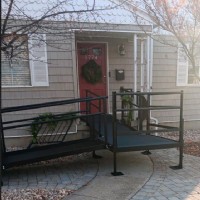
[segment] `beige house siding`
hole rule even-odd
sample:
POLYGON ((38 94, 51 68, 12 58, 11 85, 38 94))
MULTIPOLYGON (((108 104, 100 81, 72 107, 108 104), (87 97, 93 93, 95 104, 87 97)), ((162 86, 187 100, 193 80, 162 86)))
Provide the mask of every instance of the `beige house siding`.
MULTIPOLYGON (((49 87, 11 87, 2 89, 2 103, 3 107, 17 106, 29 104, 40 103, 58 100, 69 99, 78 97, 78 88, 76 60, 75 42, 81 41, 84 42, 98 42, 105 43, 107 47, 107 63, 108 77, 109 113, 112 109, 112 91, 119 91, 120 87, 133 88, 133 66, 134 62, 133 55, 133 34, 113 34, 101 33, 99 37, 88 37, 88 35, 80 34, 76 34, 75 39, 73 35, 60 37, 56 39, 54 34, 54 36, 47 35, 47 48, 49 83, 49 87), (124 69, 125 73, 125 80, 117 81, 115 77, 115 69, 124 69), (125 45, 126 53, 123 57, 118 54, 118 45, 123 43, 125 45)), ((200 118, 200 87, 180 87, 176 86, 177 62, 177 48, 166 46, 155 41, 154 44, 153 72, 153 92, 177 91, 184 90, 184 117, 186 122, 186 128, 200 128, 200 123, 196 123, 200 118)), ((161 122, 171 122, 179 120, 177 111, 164 111, 160 112, 152 112, 152 116, 157 118, 161 122)), ((55 108, 45 108, 41 110, 26 111, 23 115, 24 117, 29 117, 36 116, 41 113, 48 112, 59 112, 65 110, 70 111, 76 108, 69 106, 65 107, 55 108)), ((164 105, 169 104, 173 105, 179 103, 177 96, 161 96, 153 98, 153 105, 164 105)), ((16 119, 21 113, 16 114, 18 115, 7 115, 6 118, 10 120, 16 119)), ((138 68, 138 82, 140 71, 138 68)))
POLYGON ((28 104, 45 102, 51 100, 51 101, 56 100, 60 100, 68 98, 74 98, 74 87, 72 61, 71 41, 64 38, 63 40, 59 40, 57 45, 64 50, 49 46, 54 45, 51 41, 56 37, 51 37, 47 35, 47 52, 48 63, 49 87, 2 87, 2 106, 5 107, 24 105, 28 104))
MULTIPOLYGON (((200 128, 200 86, 186 86, 184 87, 176 86, 177 68, 177 48, 168 46, 155 41, 154 44, 153 77, 153 91, 156 92, 164 91, 162 92, 173 91, 177 91, 184 90, 184 110, 185 128, 200 128)), ((164 112, 153 112, 153 116, 157 118, 160 122, 164 122, 168 121, 170 122, 179 120, 177 114, 177 112, 173 111, 168 111, 164 112)), ((154 98, 154 104, 163 104, 167 103, 173 105, 179 103, 176 96, 171 96, 167 97, 160 97, 154 98)))
MULTIPOLYGON (((47 53, 48 65, 49 87, 2 87, 2 107, 6 107, 17 106, 47 102, 75 98, 74 80, 73 65, 72 47, 73 43, 71 41, 72 36, 61 37, 61 36, 57 37, 48 35, 46 35, 47 39, 47 53)), ((42 113, 49 112, 53 112, 70 111, 75 109, 74 106, 56 106, 58 107, 53 107, 33 110, 20 112, 15 112, 15 115, 11 114, 4 114, 3 117, 4 120, 11 120, 30 117, 37 116, 42 113)), ((27 134, 27 131, 22 131, 18 134, 27 134)), ((8 135, 13 135, 10 131, 8 135)))

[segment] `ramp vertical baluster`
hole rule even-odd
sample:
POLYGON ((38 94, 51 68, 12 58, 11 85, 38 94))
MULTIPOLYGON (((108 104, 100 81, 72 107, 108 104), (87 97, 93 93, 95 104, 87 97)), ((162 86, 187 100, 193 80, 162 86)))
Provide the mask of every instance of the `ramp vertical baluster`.
MULTIPOLYGON (((92 137, 91 125, 91 121, 89 120, 91 120, 90 116, 87 115, 90 114, 91 110, 90 112, 90 106, 91 108, 90 104, 90 100, 87 100, 85 101, 86 105, 86 122, 88 126, 89 124, 90 128, 90 137, 92 137)), ((84 91, 86 92, 86 97, 90 97, 88 95, 89 91, 88 90, 84 91)))
POLYGON ((139 130, 142 131, 143 129, 143 123, 142 119, 143 115, 142 117, 143 110, 141 109, 143 109, 142 100, 142 95, 140 94, 138 95, 139 99, 139 108, 142 110, 139 110, 138 116, 139 126, 139 130))
POLYGON ((107 110, 106 107, 106 99, 103 99, 103 108, 104 116, 103 120, 104 126, 104 133, 105 141, 105 145, 107 145, 107 124, 106 120, 107 122, 106 117, 107 110))
POLYGON ((2 115, 0 112, 0 140, 1 138, 0 142, 1 140, 0 144, 1 142, 1 147, 0 152, 1 150, 0 155, 0 166, 1 164, 0 169, 0 178, 1 186, 3 185, 2 174, 4 168, 3 163, 4 155, 6 151, 5 144, 4 132, 3 129, 2 115))
MULTIPOLYGON (((57 133, 61 133, 60 136, 64 130, 63 125, 65 122, 61 121, 59 123, 58 121, 57 129, 57 133)), ((51 141, 55 141, 57 136, 57 134, 54 134, 54 137, 52 137, 51 141)), ((58 142, 59 140, 60 135, 57 140, 58 142)), ((62 141, 64 141, 63 139, 62 141)), ((64 137, 65 137, 65 136, 64 135, 64 137)))
POLYGON ((68 133, 73 123, 74 119, 71 119, 67 129, 64 136, 61 141, 63 142, 65 140, 66 136, 68 133))
POLYGON ((88 111, 89 117, 87 118, 89 118, 88 122, 89 120, 90 130, 90 136, 92 139, 93 135, 93 128, 92 117, 90 116, 91 112, 91 100, 89 100, 88 103, 88 111))
POLYGON ((112 122, 113 132, 112 130, 113 136, 113 161, 114 169, 112 173, 110 173, 114 176, 119 176, 124 174, 120 172, 117 172, 117 129, 116 125, 117 115, 116 117, 117 112, 116 99, 116 92, 113 92, 112 95, 112 108, 113 118, 112 122))
POLYGON ((3 154, 6 150, 5 141, 4 134, 3 125, 2 118, 2 114, 1 112, 0 119, 0 127, 1 131, 0 129, 1 144, 1 154, 3 154))
MULTIPOLYGON (((150 102, 151 95, 149 92, 147 95, 147 105, 146 106, 144 105, 146 104, 142 105, 142 108, 147 106, 148 110, 147 111, 146 121, 147 120, 146 126, 146 130, 149 131, 150 129, 150 124, 149 126, 150 122, 150 112, 151 112, 150 107, 151 105, 150 104, 151 100, 150 102)), ((145 155, 150 155, 151 153, 148 149, 143 152, 141 153, 145 155)), ((145 133, 148 135, 150 135, 150 133, 145 133)))
POLYGON ((102 107, 101 103, 101 99, 99 99, 99 111, 97 112, 101 113, 101 114, 98 114, 97 118, 99 118, 98 122, 99 120, 99 132, 100 136, 99 134, 100 138, 102 135, 101 136, 102 131, 101 130, 102 126, 101 128, 102 123, 102 110, 101 106, 102 107))
POLYGON ((180 96, 180 108, 179 106, 180 112, 180 117, 179 121, 180 119, 179 126, 179 162, 178 166, 172 166, 169 168, 175 169, 173 170, 182 169, 183 167, 183 150, 184 142, 183 138, 184 126, 183 109, 183 91, 181 91, 180 96))
POLYGON ((150 122, 150 111, 151 113, 150 106, 151 106, 150 103, 151 101, 150 100, 151 96, 149 92, 147 95, 147 104, 148 108, 147 115, 147 121, 146 128, 148 132, 150 129, 150 124, 149 126, 150 122))
POLYGON ((184 126, 183 111, 183 91, 181 91, 180 98, 180 126, 179 135, 180 149, 179 166, 178 166, 181 170, 183 167, 183 148, 184 142, 183 138, 184 126))
POLYGON ((112 175, 116 176, 115 175, 117 172, 116 165, 116 147, 117 143, 116 128, 116 92, 113 92, 112 95, 112 110, 113 118, 112 122, 113 126, 112 124, 113 130, 112 129, 113 139, 113 157, 114 171, 113 170, 112 175))

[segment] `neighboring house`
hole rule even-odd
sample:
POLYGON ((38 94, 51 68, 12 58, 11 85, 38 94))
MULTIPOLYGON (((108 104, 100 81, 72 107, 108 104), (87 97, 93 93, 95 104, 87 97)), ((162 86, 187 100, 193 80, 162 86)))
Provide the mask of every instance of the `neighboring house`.
MULTIPOLYGON (((30 36, 28 42, 24 44, 23 48, 27 49, 27 53, 22 55, 17 61, 13 60, 12 68, 4 56, 2 58, 2 106, 6 107, 46 102, 67 99, 83 97, 85 89, 90 89, 99 94, 109 96, 108 107, 108 112, 111 112, 111 100, 112 91, 119 91, 120 87, 131 88, 135 91, 151 91, 158 92, 184 90, 184 110, 185 128, 191 128, 195 129, 200 128, 200 83, 197 81, 192 81, 193 76, 188 62, 182 62, 183 55, 178 48, 167 46, 153 40, 144 34, 144 30, 149 33, 153 32, 151 23, 139 26, 129 21, 124 24, 115 22, 111 23, 73 23, 70 27, 70 32, 62 35, 54 35, 42 32, 30 36), (95 84, 90 84, 85 81, 81 70, 82 66, 92 59, 102 67, 102 82, 95 84), (38 37, 42 38, 43 42, 37 43, 38 37)), ((175 122, 179 120, 172 112, 153 112, 151 116, 156 117, 159 123, 175 122)), ((172 95, 171 99, 155 99, 155 102, 163 104, 176 101, 172 95)), ((17 116, 7 115, 6 118, 13 119, 17 116)), ((34 114, 27 111, 26 116, 34 114)), ((49 111, 60 112, 53 108, 49 111)), ((200 63, 199 61, 198 69, 200 74, 200 63)), ((45 108, 42 112, 48 112, 45 108)), ((63 27, 67 24, 63 22, 63 27)), ((37 115, 38 111, 33 113, 37 115)), ((71 110, 72 108, 64 109, 71 110)))

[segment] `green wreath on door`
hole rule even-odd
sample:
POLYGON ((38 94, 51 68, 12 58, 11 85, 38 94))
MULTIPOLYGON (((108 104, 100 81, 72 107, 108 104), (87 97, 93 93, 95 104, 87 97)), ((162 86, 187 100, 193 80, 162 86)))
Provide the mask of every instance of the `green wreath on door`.
POLYGON ((97 64, 94 60, 89 60, 87 63, 82 66, 82 72, 81 70, 83 78, 89 83, 95 84, 101 82, 102 78, 102 70, 101 66, 97 64))

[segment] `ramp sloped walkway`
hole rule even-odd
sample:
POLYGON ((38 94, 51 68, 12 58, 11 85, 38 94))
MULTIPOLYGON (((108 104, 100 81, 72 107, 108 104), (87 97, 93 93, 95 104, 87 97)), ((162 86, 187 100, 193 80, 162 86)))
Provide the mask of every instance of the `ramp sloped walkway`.
POLYGON ((104 148, 104 144, 101 142, 97 140, 81 139, 83 140, 64 142, 66 143, 60 143, 52 145, 51 146, 51 151, 49 151, 49 146, 44 146, 37 148, 21 150, 6 153, 6 157, 4 161, 4 164, 8 167, 14 167, 15 165, 19 165, 25 163, 30 163, 49 159, 56 158, 60 156, 64 156, 76 154, 84 152, 87 152, 104 148))

